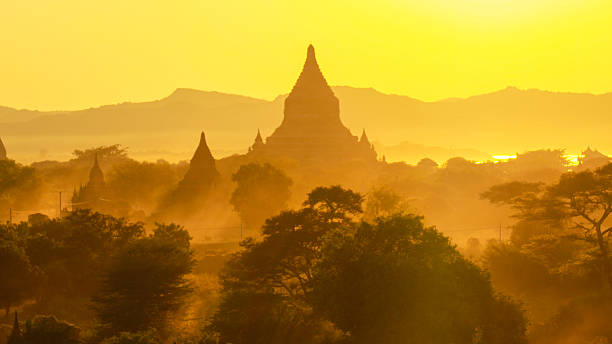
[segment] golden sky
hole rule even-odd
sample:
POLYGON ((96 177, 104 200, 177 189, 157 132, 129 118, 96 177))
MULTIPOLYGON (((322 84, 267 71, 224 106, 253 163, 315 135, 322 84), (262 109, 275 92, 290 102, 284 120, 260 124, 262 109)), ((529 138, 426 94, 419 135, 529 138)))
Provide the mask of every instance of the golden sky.
POLYGON ((308 1, 266 0, 0 0, 0 105, 34 109, 75 109, 112 103, 158 99, 181 87, 236 93, 269 99, 290 90, 299 72, 309 43, 314 43, 322 70, 331 84, 375 88, 384 92, 406 95, 425 100, 468 96, 512 86, 560 91, 602 93, 612 91, 612 0, 312 0, 308 1))

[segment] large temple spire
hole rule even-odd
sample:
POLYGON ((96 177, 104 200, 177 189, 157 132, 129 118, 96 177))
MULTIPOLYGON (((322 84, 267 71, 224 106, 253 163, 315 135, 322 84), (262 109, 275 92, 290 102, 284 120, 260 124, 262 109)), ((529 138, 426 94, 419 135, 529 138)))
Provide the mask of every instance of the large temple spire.
POLYGON ((283 123, 268 137, 262 150, 264 154, 283 156, 302 160, 306 159, 312 160, 364 159, 375 161, 375 154, 370 144, 365 145, 368 149, 363 149, 358 143, 358 138, 350 133, 349 129, 344 126, 340 118, 340 111, 339 100, 335 95, 322 73, 316 58, 314 46, 308 45, 306 58, 299 76, 289 95, 285 98, 283 123))
POLYGON ((304 97, 308 98, 319 97, 328 97, 335 98, 334 94, 322 73, 317 62, 313 45, 309 45, 307 52, 307 56, 302 70, 293 88, 289 98, 300 98, 304 97))
POLYGON ((306 60, 299 76, 291 92, 285 100, 283 124, 266 140, 266 145, 270 143, 274 144, 282 140, 312 137, 329 137, 349 139, 353 137, 342 123, 339 114, 339 101, 328 84, 320 69, 316 59, 314 47, 310 45, 307 50, 306 60))

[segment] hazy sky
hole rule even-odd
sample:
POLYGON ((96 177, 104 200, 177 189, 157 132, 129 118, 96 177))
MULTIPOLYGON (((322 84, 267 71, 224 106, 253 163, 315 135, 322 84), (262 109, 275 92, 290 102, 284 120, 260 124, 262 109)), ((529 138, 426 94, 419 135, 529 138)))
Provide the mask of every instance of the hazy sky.
POLYGON ((158 99, 167 95, 178 86, 242 94, 270 99, 281 93, 289 91, 299 72, 309 43, 314 43, 322 70, 331 84, 375 88, 384 92, 402 94, 426 100, 467 96, 499 89, 511 85, 523 88, 600 93, 612 91, 612 0, 339 0, 283 1, 231 0, 147 0, 0 0, 0 105, 37 109, 74 109, 112 103, 158 99))

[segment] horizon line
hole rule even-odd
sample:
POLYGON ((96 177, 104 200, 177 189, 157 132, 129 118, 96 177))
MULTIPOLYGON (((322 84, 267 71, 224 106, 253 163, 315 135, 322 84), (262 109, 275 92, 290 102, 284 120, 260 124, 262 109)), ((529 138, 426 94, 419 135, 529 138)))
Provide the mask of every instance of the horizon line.
MULTIPOLYGON (((522 92, 534 91, 548 93, 566 95, 591 96, 604 96, 612 94, 612 91, 600 93, 555 90, 551 90, 536 88, 522 88, 510 85, 487 92, 479 93, 468 96, 452 96, 431 100, 424 100, 404 94, 382 91, 373 87, 362 87, 346 85, 329 85, 333 88, 349 88, 367 90, 372 90, 381 94, 389 96, 396 96, 409 98, 424 103, 435 103, 447 101, 456 101, 467 100, 476 97, 488 95, 510 90, 516 90, 522 92)), ((207 90, 188 87, 177 87, 168 94, 160 98, 134 101, 129 100, 113 103, 109 103, 94 105, 87 107, 77 107, 70 109, 51 109, 21 108, 0 104, 0 109, 3 108, 18 111, 47 112, 73 112, 84 111, 92 109, 97 109, 108 106, 116 106, 126 104, 141 104, 160 101, 170 97, 179 90, 187 90, 205 93, 215 93, 223 95, 236 96, 269 102, 274 102, 280 97, 288 96, 289 92, 281 93, 270 99, 262 98, 244 94, 213 90, 207 90)))

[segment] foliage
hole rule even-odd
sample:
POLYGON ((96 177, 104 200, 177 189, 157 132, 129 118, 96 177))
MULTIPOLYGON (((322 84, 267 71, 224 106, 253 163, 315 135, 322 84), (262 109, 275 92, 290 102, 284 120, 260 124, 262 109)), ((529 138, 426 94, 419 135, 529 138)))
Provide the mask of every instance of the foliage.
POLYGON ((183 306, 187 296, 193 291, 186 277, 191 271, 194 264, 193 253, 190 247, 190 237, 182 227, 175 225, 158 225, 153 234, 130 243, 117 252, 103 274, 102 286, 94 297, 96 312, 101 323, 100 332, 104 336, 114 335, 124 332, 137 332, 154 329, 164 335, 167 328, 169 317, 183 306))
POLYGON ((219 333, 222 342, 249 343, 318 343, 344 340, 357 343, 391 343, 408 341, 418 343, 525 343, 525 321, 518 305, 508 299, 495 294, 486 274, 459 254, 444 236, 432 228, 425 228, 419 216, 407 215, 379 218, 375 224, 353 221, 361 212, 362 196, 350 190, 334 186, 313 189, 301 210, 285 211, 265 222, 262 240, 247 239, 242 243, 243 249, 228 262, 221 276, 222 288, 220 305, 208 329, 219 333))
POLYGON ((503 243, 491 242, 487 247, 482 256, 484 266, 491 274, 494 284, 499 288, 514 295, 518 295, 526 293, 532 294, 540 292, 550 286, 554 278, 545 265, 528 251, 516 247, 516 246, 503 243))
POLYGON ((560 308, 550 321, 543 324, 538 324, 532 331, 532 342, 536 344, 577 344, 608 343, 612 342, 612 328, 609 324, 610 313, 612 315, 612 297, 607 293, 603 294, 590 294, 575 299, 560 308))
POLYGON ((515 209, 517 217, 524 221, 548 224, 553 227, 567 228, 582 232, 582 236, 577 232, 564 234, 566 238, 570 238, 587 242, 598 249, 598 260, 605 283, 609 287, 612 283, 612 271, 609 254, 609 237, 612 232, 612 226, 606 229, 606 224, 612 211, 612 163, 593 171, 571 172, 563 174, 557 183, 544 188, 538 184, 514 182, 495 186, 481 196, 495 203, 511 205, 515 209))
POLYGON ((29 313, 51 313, 74 322, 87 313, 87 300, 99 286, 98 277, 114 252, 143 234, 142 224, 129 222, 86 210, 68 213, 64 218, 48 219, 32 217, 33 222, 24 222, 17 225, 0 225, 0 255, 4 255, 0 262, 0 270, 8 283, 0 283, 2 305, 7 309, 10 305, 19 306, 28 301, 32 301, 25 307, 29 313))
POLYGON ((79 337, 80 329, 69 323, 57 320, 54 316, 37 316, 28 321, 27 320, 23 335, 25 344, 75 344, 80 343, 79 337))
POLYGON ((392 189, 388 187, 377 187, 379 188, 374 188, 366 195, 366 205, 364 215, 365 218, 369 220, 373 220, 378 217, 390 216, 394 214, 398 214, 406 212, 408 208, 406 200, 392 189))
POLYGON ((315 310, 324 314, 341 329, 349 333, 353 343, 395 343, 399 342, 432 343, 525 343, 525 323, 520 310, 512 301, 495 296, 486 274, 462 257, 450 244, 448 240, 433 228, 424 227, 421 218, 413 215, 398 215, 386 218, 379 218, 375 224, 362 223, 354 234, 336 232, 326 242, 322 252, 322 260, 317 264, 315 272, 314 293, 315 310))
POLYGON ((310 208, 320 213, 327 221, 347 221, 352 216, 358 215, 363 212, 362 208, 363 196, 360 194, 348 189, 345 189, 338 185, 328 187, 318 187, 314 189, 308 194, 307 199, 303 205, 310 208))
POLYGON ((9 215, 9 208, 13 208, 13 210, 20 208, 30 209, 36 206, 40 199, 39 190, 42 183, 34 168, 23 166, 12 160, 0 160, 0 200, 1 218, 8 219, 9 215))
POLYGON ((79 160, 83 160, 92 161, 95 154, 97 154, 99 159, 127 159, 127 148, 122 147, 120 144, 115 144, 113 145, 105 146, 101 146, 93 148, 82 150, 77 149, 73 151, 73 155, 79 160))
POLYGON ((227 264, 221 276, 222 287, 221 302, 219 309, 212 320, 211 329, 220 333, 222 341, 231 342, 282 343, 286 342, 303 343, 311 343, 321 339, 322 334, 331 336, 333 331, 323 331, 324 326, 320 319, 313 314, 309 298, 312 291, 311 286, 314 265, 320 257, 320 251, 325 235, 334 229, 347 228, 353 226, 350 216, 361 212, 361 195, 337 186, 317 188, 310 193, 304 208, 294 211, 286 211, 266 221, 263 227, 263 237, 261 241, 247 239, 242 243, 243 251, 235 255, 227 264))
POLYGON ((103 340, 101 344, 159 344, 159 341, 153 331, 148 331, 146 332, 138 332, 134 333, 126 332, 122 332, 115 336, 103 340))
POLYGON ((170 187, 177 184, 182 177, 183 171, 172 165, 162 160, 155 163, 128 160, 124 162, 116 165, 109 173, 107 179, 107 184, 110 191, 115 199, 121 199, 128 202, 133 206, 150 210, 154 208, 156 204, 164 194, 170 191, 170 187))
POLYGON ((0 276, 4 276, 0 285, 0 307, 6 310, 7 315, 11 306, 18 305, 30 298, 34 296, 34 286, 39 278, 36 270, 31 264, 22 241, 17 238, 14 232, 15 228, 11 226, 0 228, 0 276))
POLYGON ((237 187, 232 193, 230 202, 239 214, 247 229, 255 229, 262 225, 266 218, 278 213, 281 210, 286 207, 290 196, 290 192, 289 188, 292 183, 291 179, 284 173, 280 170, 267 163, 265 164, 250 163, 246 165, 241 166, 237 172, 232 176, 232 180, 237 183, 237 187))

